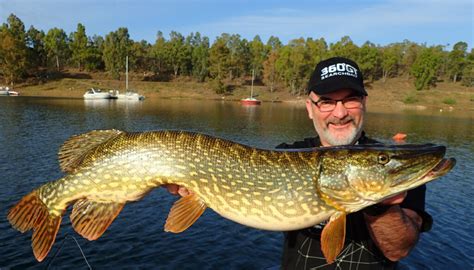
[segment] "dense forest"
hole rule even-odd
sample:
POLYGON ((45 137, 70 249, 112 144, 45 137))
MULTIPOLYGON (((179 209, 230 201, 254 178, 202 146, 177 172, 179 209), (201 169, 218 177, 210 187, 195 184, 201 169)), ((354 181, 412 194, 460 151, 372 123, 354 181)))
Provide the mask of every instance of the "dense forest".
POLYGON ((316 63, 321 60, 333 56, 346 56, 358 62, 366 80, 371 81, 403 76, 412 78, 417 90, 427 89, 435 85, 437 81, 448 80, 461 83, 466 86, 474 86, 474 49, 468 50, 468 43, 461 41, 453 45, 450 51, 444 45, 430 46, 415 43, 407 40, 382 46, 374 44, 368 41, 361 46, 357 46, 348 36, 344 36, 337 42, 328 44, 325 39, 301 38, 291 40, 285 46, 278 37, 272 36, 264 43, 258 35, 250 41, 237 34, 222 33, 211 43, 208 37, 202 35, 198 32, 184 36, 177 32, 172 31, 167 39, 159 30, 154 45, 148 42, 131 40, 127 28, 122 27, 104 36, 88 36, 84 25, 78 23, 76 31, 68 34, 62 28, 53 28, 45 32, 32 26, 27 30, 19 18, 12 13, 0 27, 0 75, 6 84, 13 84, 32 78, 39 82, 48 80, 50 74, 58 74, 63 70, 72 68, 87 72, 108 72, 118 80, 125 69, 125 59, 128 55, 130 68, 136 72, 142 72, 147 80, 166 81, 185 76, 200 82, 209 82, 217 93, 224 93, 230 85, 249 77, 255 70, 255 80, 267 86, 269 91, 284 90, 296 95, 303 94, 307 81, 316 63))

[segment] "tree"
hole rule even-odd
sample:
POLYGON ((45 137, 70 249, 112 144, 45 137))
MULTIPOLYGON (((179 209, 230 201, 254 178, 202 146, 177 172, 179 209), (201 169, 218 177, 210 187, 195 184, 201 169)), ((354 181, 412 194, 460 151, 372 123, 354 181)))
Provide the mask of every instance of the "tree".
POLYGON ((166 74, 169 69, 169 61, 170 63, 168 52, 168 44, 161 31, 158 31, 157 36, 157 38, 150 52, 152 60, 152 69, 151 69, 155 74, 156 75, 162 76, 166 74))
POLYGON ((466 59, 466 64, 463 70, 461 83, 465 86, 472 87, 474 86, 474 47, 467 56, 466 59))
POLYGON ((103 58, 105 65, 107 71, 111 72, 112 76, 117 79, 120 79, 120 71, 125 71, 125 66, 126 58, 129 54, 131 46, 131 42, 127 28, 119 28, 114 32, 110 32, 105 38, 103 52, 103 58))
POLYGON ((193 44, 192 59, 192 73, 194 77, 198 79, 199 82, 203 82, 209 74, 209 37, 202 37, 198 31, 194 36, 192 43, 193 44))
POLYGON ((223 79, 229 71, 230 67, 230 51, 227 45, 227 39, 223 34, 215 40, 210 49, 209 56, 210 65, 209 69, 211 78, 215 79, 216 78, 223 79))
POLYGON ((359 55, 356 60, 362 73, 366 79, 370 79, 372 81, 377 77, 380 69, 380 53, 377 47, 373 43, 367 42, 359 49, 359 55))
POLYGON ((359 48, 353 43, 349 36, 345 36, 340 39, 342 40, 330 45, 330 56, 347 57, 345 58, 354 59, 358 59, 359 48))
POLYGON ((190 57, 189 52, 185 49, 184 38, 180 33, 173 31, 170 34, 170 40, 168 43, 168 50, 170 63, 173 69, 173 74, 175 78, 177 77, 180 69, 190 57))
POLYGON ((278 75, 285 83, 290 89, 290 93, 294 95, 299 95, 304 89, 304 85, 308 78, 311 73, 312 65, 309 61, 310 57, 305 45, 305 40, 301 38, 300 39, 292 40, 288 45, 283 47, 280 52, 280 56, 276 62, 276 70, 278 75))
POLYGON ((45 33, 36 29, 31 25, 26 34, 26 43, 28 50, 28 62, 29 68, 35 70, 41 67, 46 66, 47 56, 44 41, 45 33))
POLYGON ((415 78, 415 86, 417 90, 427 89, 431 86, 435 85, 437 78, 438 69, 440 65, 441 61, 441 48, 437 47, 432 47, 428 48, 423 48, 420 54, 415 61, 412 66, 411 73, 415 78))
POLYGON ((467 56, 467 50, 468 44, 465 42, 458 42, 453 46, 453 50, 448 54, 447 72, 452 79, 454 83, 457 82, 458 77, 462 76, 463 70, 467 63, 466 54, 467 56))
POLYGON ((54 59, 55 64, 58 71, 60 71, 61 67, 61 63, 65 63, 69 54, 68 43, 68 39, 66 34, 63 29, 53 28, 49 30, 44 39, 46 51, 47 51, 48 59, 54 59))
POLYGON ((255 78, 258 80, 262 80, 263 76, 263 63, 267 57, 268 51, 266 47, 262 42, 259 36, 257 34, 249 44, 251 57, 250 64, 251 68, 254 70, 255 74, 255 78))
POLYGON ((17 81, 25 74, 27 65, 27 58, 26 35, 24 25, 20 19, 11 13, 7 20, 7 24, 3 24, 0 28, 0 67, 7 84, 9 83, 13 85, 17 81))
POLYGON ((71 34, 71 39, 70 46, 72 55, 72 59, 73 63, 77 65, 80 71, 83 67, 88 56, 88 39, 85 31, 85 27, 81 24, 79 23, 77 26, 77 30, 71 34))
POLYGON ((136 71, 142 71, 144 72, 150 69, 151 62, 149 57, 151 48, 151 45, 145 40, 143 40, 139 42, 133 42, 131 48, 129 60, 129 67, 136 71))
POLYGON ((381 49, 383 50, 382 51, 381 61, 382 75, 382 81, 385 82, 387 78, 388 77, 394 74, 396 74, 399 64, 401 61, 402 53, 402 49, 400 44, 391 44, 381 49))

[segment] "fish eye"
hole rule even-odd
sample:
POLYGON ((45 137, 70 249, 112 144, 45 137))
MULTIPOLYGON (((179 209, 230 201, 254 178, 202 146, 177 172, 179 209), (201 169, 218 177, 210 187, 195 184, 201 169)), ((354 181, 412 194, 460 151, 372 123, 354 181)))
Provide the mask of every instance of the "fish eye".
POLYGON ((379 154, 378 159, 378 163, 384 165, 388 163, 389 162, 389 158, 388 155, 384 154, 379 154))

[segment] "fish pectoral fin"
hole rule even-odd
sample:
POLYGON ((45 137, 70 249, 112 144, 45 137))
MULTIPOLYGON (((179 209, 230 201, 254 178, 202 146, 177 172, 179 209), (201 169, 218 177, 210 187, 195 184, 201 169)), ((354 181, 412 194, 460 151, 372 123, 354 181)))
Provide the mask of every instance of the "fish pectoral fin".
POLYGON ((75 231, 88 240, 97 240, 105 231, 122 210, 125 203, 105 202, 97 202, 86 199, 79 199, 74 205, 70 218, 75 231))
POLYGON ((332 215, 329 221, 325 226, 322 232, 321 237, 321 249, 328 264, 332 263, 341 251, 344 245, 346 229, 346 213, 342 212, 337 212, 336 214, 332 215))
POLYGON ((66 141, 61 147, 58 154, 58 157, 61 169, 65 172, 68 173, 72 172, 81 164, 88 152, 100 145, 116 137, 124 132, 117 130, 95 130, 87 133, 82 134, 73 136, 66 141))
POLYGON ((205 203, 199 198, 197 194, 193 193, 182 198, 175 202, 171 209, 165 224, 164 230, 168 232, 178 233, 182 232, 188 228, 200 217, 207 207, 205 203))

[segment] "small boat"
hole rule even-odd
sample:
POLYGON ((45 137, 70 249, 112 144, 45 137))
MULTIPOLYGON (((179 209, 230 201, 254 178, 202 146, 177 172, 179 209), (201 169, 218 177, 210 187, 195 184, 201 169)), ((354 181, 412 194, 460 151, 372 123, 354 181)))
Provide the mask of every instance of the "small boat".
POLYGON ((252 79, 251 90, 250 97, 242 99, 240 101, 242 105, 260 105, 261 103, 261 101, 253 97, 253 86, 255 74, 254 70, 252 70, 252 79))
POLYGON ((0 87, 0 96, 19 96, 19 92, 11 90, 10 89, 9 87, 0 87))
POLYGON ((126 56, 126 90, 125 94, 120 94, 118 90, 115 91, 117 91, 116 94, 117 99, 122 100, 127 100, 134 101, 132 100, 138 101, 143 100, 146 98, 144 96, 139 94, 128 88, 128 56, 126 56))
POLYGON ((241 104, 246 105, 260 105, 261 103, 261 101, 256 99, 252 97, 247 98, 243 99, 240 100, 241 104))
POLYGON ((8 90, 8 96, 19 96, 19 92, 11 90, 8 90))
POLYGON ((103 91, 99 89, 91 88, 83 95, 84 99, 112 99, 114 98, 111 92, 104 92, 103 91))
POLYGON ((122 100, 144 100, 145 98, 144 96, 132 91, 127 91, 123 94, 117 93, 117 99, 122 100))

